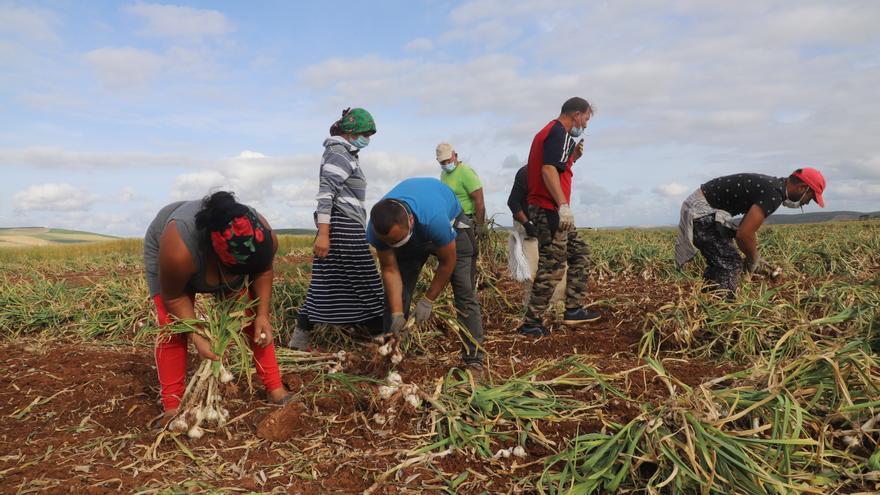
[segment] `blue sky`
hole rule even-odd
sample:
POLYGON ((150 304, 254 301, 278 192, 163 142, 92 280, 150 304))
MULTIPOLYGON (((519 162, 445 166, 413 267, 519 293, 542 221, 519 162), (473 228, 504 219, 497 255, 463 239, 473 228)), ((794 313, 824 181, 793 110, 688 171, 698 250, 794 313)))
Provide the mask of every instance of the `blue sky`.
POLYGON ((172 200, 200 198, 215 187, 230 188, 279 227, 311 227, 321 145, 330 124, 345 106, 362 106, 373 112, 379 131, 362 155, 371 203, 402 178, 438 174, 433 154, 436 143, 449 140, 484 179, 488 210, 502 225, 511 223, 505 202, 516 166, 524 161, 533 135, 554 117, 564 99, 579 94, 598 108, 588 130, 586 156, 576 164, 573 204, 579 226, 676 224, 680 201, 704 180, 745 170, 783 176, 799 166, 814 166, 826 173, 828 210, 880 210, 880 101, 876 96, 880 81, 880 6, 877 2, 525 1, 245 2, 227 2, 0 2, 0 170, 0 226, 46 225, 130 236, 141 235, 159 208, 172 200))

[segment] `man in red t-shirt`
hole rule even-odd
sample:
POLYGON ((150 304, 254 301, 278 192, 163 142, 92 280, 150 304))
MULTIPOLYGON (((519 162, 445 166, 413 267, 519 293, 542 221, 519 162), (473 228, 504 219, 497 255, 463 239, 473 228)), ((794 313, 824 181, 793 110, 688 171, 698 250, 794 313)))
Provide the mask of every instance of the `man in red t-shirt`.
POLYGON ((559 117, 546 125, 535 137, 531 146, 528 162, 528 218, 535 224, 539 247, 539 263, 523 323, 517 332, 530 336, 547 336, 550 332, 543 326, 542 317, 548 306, 555 287, 561 280, 567 268, 564 325, 575 325, 599 319, 599 314, 583 307, 583 301, 586 295, 588 263, 588 246, 577 234, 570 205, 573 163, 579 159, 583 152, 583 138, 575 144, 574 140, 582 135, 593 113, 590 104, 584 98, 572 97, 563 104, 559 117))

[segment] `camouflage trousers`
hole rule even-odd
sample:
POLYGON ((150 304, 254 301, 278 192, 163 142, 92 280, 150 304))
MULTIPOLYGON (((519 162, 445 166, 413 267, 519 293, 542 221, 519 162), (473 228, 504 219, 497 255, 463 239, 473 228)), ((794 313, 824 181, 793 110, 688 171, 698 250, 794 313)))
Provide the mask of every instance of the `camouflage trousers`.
POLYGON ((716 222, 713 214, 693 220, 693 239, 694 245, 701 253, 705 259, 707 265, 703 276, 712 289, 726 291, 728 297, 732 297, 737 288, 743 265, 742 258, 734 242, 736 231, 716 222))
POLYGON ((529 219, 535 224, 537 233, 539 257, 537 272, 531 290, 531 294, 524 318, 524 325, 542 326, 542 317, 549 305, 555 288, 565 275, 566 279, 565 307, 572 310, 581 308, 586 297, 589 265, 589 248, 585 241, 580 238, 576 230, 562 231, 558 229, 558 212, 530 205, 528 215, 529 219))

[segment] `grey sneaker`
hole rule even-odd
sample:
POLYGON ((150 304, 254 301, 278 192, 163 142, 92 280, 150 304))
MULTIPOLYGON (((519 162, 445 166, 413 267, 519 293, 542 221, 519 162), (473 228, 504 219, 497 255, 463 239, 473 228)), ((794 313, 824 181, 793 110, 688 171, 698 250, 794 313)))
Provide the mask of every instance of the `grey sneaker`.
POLYGON ((310 346, 310 333, 302 328, 299 324, 297 324, 288 342, 288 347, 296 350, 305 351, 309 350, 310 346))

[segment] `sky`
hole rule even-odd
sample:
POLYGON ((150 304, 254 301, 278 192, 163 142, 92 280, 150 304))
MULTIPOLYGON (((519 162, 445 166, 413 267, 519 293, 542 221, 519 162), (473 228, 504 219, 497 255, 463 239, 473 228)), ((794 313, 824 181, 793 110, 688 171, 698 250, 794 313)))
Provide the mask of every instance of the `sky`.
POLYGON ((438 142, 448 141, 483 180, 488 213, 501 225, 511 225, 506 201, 516 169, 525 163, 533 136, 559 114, 560 105, 572 95, 587 98, 596 111, 587 129, 584 157, 575 164, 572 203, 578 227, 676 225, 681 201, 704 181, 730 173, 755 172, 783 176, 804 165, 819 168, 827 178, 826 210, 880 211, 880 1, 768 1, 707 2, 699 0, 584 1, 526 0, 327 2, 288 1, 163 3, 92 1, 0 2, 0 227, 45 226, 139 237, 161 207, 173 201, 198 198, 225 188, 262 212, 274 227, 312 227, 323 139, 344 107, 364 107, 374 115, 378 131, 360 157, 368 181, 367 208, 404 177, 440 175, 433 153, 438 142))

